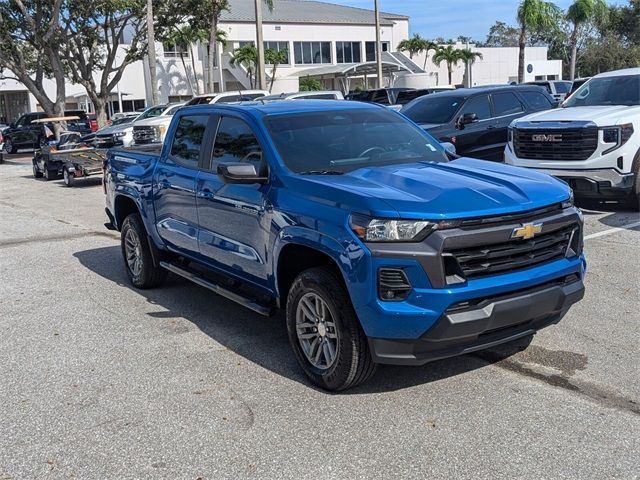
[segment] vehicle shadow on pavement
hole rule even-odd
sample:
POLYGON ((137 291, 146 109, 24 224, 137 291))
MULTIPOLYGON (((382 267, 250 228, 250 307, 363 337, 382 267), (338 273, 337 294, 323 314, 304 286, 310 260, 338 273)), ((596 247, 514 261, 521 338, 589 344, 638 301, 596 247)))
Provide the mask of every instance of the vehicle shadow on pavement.
MULTIPOLYGON (((320 391, 308 381, 297 364, 289 345, 283 313, 279 313, 274 318, 266 318, 171 273, 164 286, 155 289, 143 290, 136 289, 129 283, 121 257, 120 245, 77 252, 73 254, 84 267, 119 286, 131 289, 158 310, 153 312, 139 312, 138 318, 148 317, 157 321, 159 329, 169 335, 176 334, 169 325, 177 318, 184 318, 225 348, 276 374, 320 391)), ((350 394, 363 394, 395 391, 452 377, 480 368, 494 362, 467 355, 430 363, 420 367, 381 366, 375 376, 365 384, 343 393, 350 394)), ((139 305, 128 308, 112 299, 102 297, 102 304, 117 315, 129 316, 141 309, 139 305)), ((496 363, 520 351, 514 346, 497 350, 496 363)))

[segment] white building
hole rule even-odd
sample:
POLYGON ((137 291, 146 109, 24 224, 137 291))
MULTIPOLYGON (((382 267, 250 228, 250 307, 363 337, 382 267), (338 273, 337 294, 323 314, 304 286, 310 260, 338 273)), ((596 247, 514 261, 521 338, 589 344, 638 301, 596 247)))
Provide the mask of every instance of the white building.
MULTIPOLYGON (((329 88, 347 91, 356 87, 375 86, 375 25, 373 11, 307 0, 277 0, 271 13, 265 8, 263 30, 266 47, 288 51, 288 62, 278 66, 273 84, 273 93, 298 90, 299 78, 309 75, 319 79, 329 88)), ((409 17, 381 12, 381 37, 386 85, 420 87, 448 84, 446 64, 436 67, 431 60, 433 50, 425 63, 424 54, 416 56, 412 60, 397 51, 398 44, 409 37, 409 17)), ((177 101, 190 98, 194 93, 205 93, 207 45, 192 45, 185 48, 157 43, 157 73, 160 102, 177 101)), ((223 13, 219 27, 227 33, 227 46, 217 54, 214 81, 217 89, 232 90, 251 87, 244 67, 233 67, 230 62, 233 50, 246 42, 255 42, 254 0, 230 0, 230 10, 223 13)), ((518 50, 511 48, 474 48, 483 54, 483 60, 478 60, 472 67, 472 85, 508 83, 517 79, 518 50)), ((149 105, 151 100, 149 76, 146 62, 140 61, 128 66, 116 90, 112 92, 110 109, 129 111, 149 105)), ((0 123, 14 121, 20 113, 39 109, 37 102, 21 83, 10 80, 0 80, 0 123)), ((527 80, 561 78, 561 61, 548 61, 546 47, 526 49, 527 80)), ((83 87, 69 83, 67 87, 67 107, 93 110, 83 87)), ((463 84, 464 66, 460 64, 454 68, 452 83, 463 84)), ((267 82, 271 81, 272 67, 266 66, 267 82)), ((54 86, 51 81, 47 86, 53 98, 54 86)))

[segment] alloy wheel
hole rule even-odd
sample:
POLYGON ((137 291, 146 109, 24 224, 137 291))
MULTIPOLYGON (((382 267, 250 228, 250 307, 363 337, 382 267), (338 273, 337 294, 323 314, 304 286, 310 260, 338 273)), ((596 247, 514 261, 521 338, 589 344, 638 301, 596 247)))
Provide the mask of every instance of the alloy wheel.
POLYGON ((137 234, 134 230, 130 229, 126 232, 125 239, 125 252, 127 265, 134 277, 139 276, 142 270, 142 257, 140 240, 137 234))
POLYGON ((316 368, 325 370, 330 368, 337 358, 338 342, 338 335, 334 318, 329 306, 318 294, 311 292, 302 296, 299 301, 296 312, 296 334, 303 352, 308 361, 316 368))

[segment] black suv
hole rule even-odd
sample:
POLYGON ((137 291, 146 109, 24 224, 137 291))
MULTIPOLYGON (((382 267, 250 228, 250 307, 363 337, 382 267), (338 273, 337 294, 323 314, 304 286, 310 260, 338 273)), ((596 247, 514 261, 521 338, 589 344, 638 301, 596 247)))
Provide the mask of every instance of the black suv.
POLYGON ((380 89, 376 89, 350 93, 345 96, 345 100, 350 100, 381 104, 382 105, 392 105, 396 103, 396 100, 399 93, 410 90, 415 90, 410 88, 382 88, 380 89))
MULTIPOLYGON (((33 123, 35 120, 47 118, 47 114, 43 112, 25 113, 15 122, 10 125, 3 133, 5 140, 4 148, 9 153, 15 153, 22 148, 38 148, 45 138, 45 131, 43 123, 33 123)), ((75 116, 80 118, 77 120, 67 121, 67 130, 79 132, 83 135, 91 133, 91 123, 86 113, 82 110, 68 110, 64 112, 64 116, 75 116)), ((53 129, 51 124, 48 128, 53 129)))
POLYGON ((518 85, 517 86, 477 87, 430 94, 413 100, 402 108, 401 113, 405 115, 442 142, 450 142, 454 144, 458 155, 494 161, 503 161, 503 153, 507 141, 508 127, 512 120, 537 111, 547 110, 556 107, 557 103, 543 87, 518 85))

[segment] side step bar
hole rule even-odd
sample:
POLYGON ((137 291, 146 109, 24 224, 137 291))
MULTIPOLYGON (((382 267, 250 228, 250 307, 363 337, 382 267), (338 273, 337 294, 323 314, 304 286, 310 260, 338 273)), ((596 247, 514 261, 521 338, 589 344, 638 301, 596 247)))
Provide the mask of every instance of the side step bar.
POLYGON ((245 296, 241 293, 232 291, 216 283, 199 273, 181 266, 168 262, 160 261, 159 265, 167 270, 185 278, 218 294, 224 297, 248 308, 255 312, 265 316, 272 316, 274 312, 274 307, 260 303, 255 299, 245 296))

